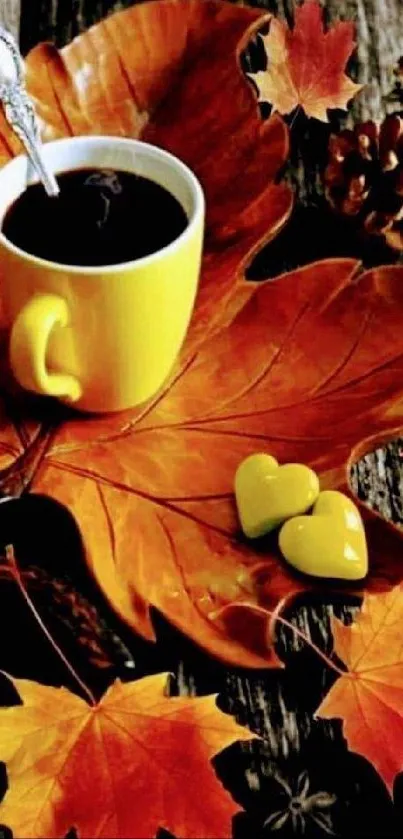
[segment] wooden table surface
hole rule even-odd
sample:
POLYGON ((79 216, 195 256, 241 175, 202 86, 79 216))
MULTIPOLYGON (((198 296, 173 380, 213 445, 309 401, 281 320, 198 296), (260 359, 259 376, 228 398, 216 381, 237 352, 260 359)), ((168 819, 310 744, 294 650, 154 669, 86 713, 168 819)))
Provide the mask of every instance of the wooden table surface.
MULTIPOLYGON (((209 658, 156 616, 158 643, 152 646, 134 637, 115 619, 89 581, 82 568, 72 565, 73 537, 63 517, 60 521, 59 542, 56 547, 40 526, 49 515, 45 501, 33 495, 0 506, 1 542, 14 542, 17 554, 25 563, 38 565, 38 603, 65 650, 73 655, 77 667, 99 693, 115 675, 125 679, 163 670, 173 672, 172 692, 191 693, 220 692, 220 705, 261 735, 262 741, 233 746, 216 761, 217 772, 243 810, 235 820, 234 835, 238 839, 293 836, 387 837, 401 835, 403 820, 403 782, 396 782, 394 805, 374 768, 364 759, 349 752, 339 723, 315 720, 313 715, 334 677, 305 645, 286 629, 278 629, 277 649, 286 666, 284 671, 247 673, 225 667, 209 658), (78 642, 66 601, 76 605, 83 629, 78 642)), ((359 97, 351 113, 353 119, 381 119, 389 108, 385 98, 391 86, 391 69, 403 51, 403 0, 328 0, 323 4, 328 21, 346 18, 357 20, 359 48, 350 70, 355 79, 367 85, 365 94, 359 97)), ((1 637, 11 638, 9 646, 0 653, 0 668, 21 676, 66 683, 65 676, 10 583, 2 582, 0 625, 1 637)), ((106 14, 132 3, 107 0, 21 0, 21 43, 24 53, 42 39, 54 40, 59 46, 106 14)), ((359 497, 366 500, 386 517, 403 524, 402 493, 403 472, 402 441, 396 441, 358 462, 350 479, 359 497)), ((357 603, 330 595, 320 601, 306 598, 287 617, 327 653, 332 649, 329 618, 333 613, 349 621, 357 603)), ((313 169, 296 165, 292 176, 306 204, 313 201, 317 187, 313 169)), ((294 0, 268 0, 255 4, 292 18, 294 0)), ((3 21, 15 30, 19 5, 12 0, 1 2, 3 21)), ((4 682, 2 699, 11 700, 9 689, 4 682)))

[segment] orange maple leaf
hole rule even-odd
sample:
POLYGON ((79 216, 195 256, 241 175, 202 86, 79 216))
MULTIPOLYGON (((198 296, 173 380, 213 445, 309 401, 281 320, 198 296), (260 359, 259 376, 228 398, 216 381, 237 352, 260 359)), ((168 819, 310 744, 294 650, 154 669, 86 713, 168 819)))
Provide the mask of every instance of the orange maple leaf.
POLYGON ((403 614, 403 584, 386 593, 365 596, 362 608, 355 622, 350 626, 345 626, 335 618, 332 622, 336 652, 348 669, 335 683, 317 711, 318 716, 328 719, 338 717, 343 720, 343 730, 350 749, 366 757, 376 768, 391 791, 396 774, 403 769, 403 651, 402 636, 403 614))
POLYGON ((302 107, 307 116, 328 122, 327 109, 346 109, 348 101, 356 95, 362 86, 354 83, 344 72, 347 61, 355 46, 353 39, 354 28, 351 22, 339 22, 326 32, 323 27, 321 5, 315 0, 307 0, 302 6, 297 6, 295 13, 295 25, 292 30, 282 21, 276 18, 270 18, 268 35, 261 35, 267 59, 267 69, 250 75, 258 87, 259 101, 270 103, 275 110, 282 114, 288 114, 297 107, 302 107))
MULTIPOLYGON (((92 418, 72 417, 57 430, 32 483, 34 491, 54 497, 71 511, 79 525, 89 565, 111 604, 147 639, 155 637, 149 611, 149 603, 211 653, 234 663, 250 666, 280 666, 268 639, 268 621, 261 609, 274 611, 284 598, 313 586, 313 581, 295 573, 272 547, 261 554, 240 536, 233 494, 234 473, 242 458, 262 448, 284 462, 305 462, 321 474, 322 486, 347 490, 348 462, 364 435, 375 436, 402 422, 403 335, 399 325, 403 309, 403 268, 384 268, 356 277, 357 265, 353 260, 329 260, 291 273, 277 282, 249 287, 249 300, 228 328, 210 338, 189 360, 186 355, 166 388, 147 406, 118 415, 92 418), (388 342, 380 340, 387 328, 388 342)), ((391 532, 388 550, 381 522, 375 521, 372 532, 368 523, 371 574, 367 584, 376 586, 401 579, 400 540, 391 532)))
POLYGON ((97 705, 93 706, 63 688, 59 689, 20 679, 11 679, 24 705, 0 710, 0 753, 7 766, 9 789, 0 808, 0 822, 9 826, 20 839, 59 839, 74 826, 82 839, 97 837, 137 839, 154 836, 161 826, 183 839, 231 837, 231 817, 239 809, 217 779, 209 759, 237 740, 254 739, 253 735, 217 708, 214 696, 199 698, 168 698, 165 694, 167 674, 159 674, 126 684, 116 681, 97 705))

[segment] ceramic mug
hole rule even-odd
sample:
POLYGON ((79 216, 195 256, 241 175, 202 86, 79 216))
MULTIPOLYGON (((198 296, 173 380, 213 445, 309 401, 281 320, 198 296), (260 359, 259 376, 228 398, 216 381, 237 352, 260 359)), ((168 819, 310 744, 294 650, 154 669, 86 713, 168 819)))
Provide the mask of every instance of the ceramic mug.
MULTIPOLYGON (((169 375, 185 337, 191 316, 199 279, 205 211, 203 191, 195 176, 184 163, 165 151, 143 142, 124 138, 87 136, 64 139, 45 144, 44 157, 55 174, 82 168, 106 168, 133 172, 152 179, 167 189, 183 205, 189 224, 179 237, 163 249, 140 259, 115 266, 97 267, 81 267, 59 264, 32 255, 16 247, 0 232, 0 287, 6 323, 10 331, 10 361, 14 376, 22 387, 39 394, 55 397, 84 411, 97 412, 117 411, 140 404, 154 395, 169 375)), ((0 172, 0 226, 7 209, 35 178, 30 164, 24 155, 7 163, 0 172)))

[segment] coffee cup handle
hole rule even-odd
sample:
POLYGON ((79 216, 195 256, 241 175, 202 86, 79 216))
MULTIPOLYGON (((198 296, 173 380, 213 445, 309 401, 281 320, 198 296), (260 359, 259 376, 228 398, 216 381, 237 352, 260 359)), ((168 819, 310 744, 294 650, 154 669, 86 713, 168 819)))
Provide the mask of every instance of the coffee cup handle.
POLYGON ((55 326, 66 327, 69 321, 69 311, 66 301, 61 297, 51 294, 37 294, 26 303, 18 314, 12 327, 10 339, 10 361, 13 373, 19 384, 25 389, 44 395, 60 398, 67 401, 74 402, 78 400, 82 394, 82 389, 80 383, 74 376, 67 374, 49 373, 46 368, 46 356, 50 334, 55 326))

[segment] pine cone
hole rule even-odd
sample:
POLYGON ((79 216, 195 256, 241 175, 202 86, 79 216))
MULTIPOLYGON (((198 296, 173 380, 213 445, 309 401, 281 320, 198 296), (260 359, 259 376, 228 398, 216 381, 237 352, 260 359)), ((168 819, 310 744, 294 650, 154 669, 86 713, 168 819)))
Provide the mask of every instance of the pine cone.
POLYGON ((397 63, 393 70, 393 86, 385 98, 385 101, 391 103, 398 103, 399 105, 403 105, 403 55, 397 63))
POLYGON ((108 627, 98 610, 85 596, 75 588, 71 580, 67 579, 58 579, 48 573, 44 568, 33 565, 21 571, 21 576, 23 583, 34 596, 35 604, 39 604, 40 613, 44 616, 46 625, 49 619, 53 619, 55 626, 60 625, 64 626, 72 640, 82 648, 88 661, 96 667, 102 669, 120 666, 124 666, 130 669, 134 666, 132 656, 121 639, 108 627))
POLYGON ((325 194, 330 204, 338 213, 354 218, 358 226, 367 234, 384 237, 389 246, 399 252, 403 251, 403 119, 395 114, 385 118, 380 128, 373 122, 368 122, 357 125, 353 130, 344 130, 340 134, 331 136, 329 144, 329 162, 324 173, 325 194))
POLYGON ((403 55, 399 60, 394 70, 395 82, 396 89, 403 94, 403 55))

